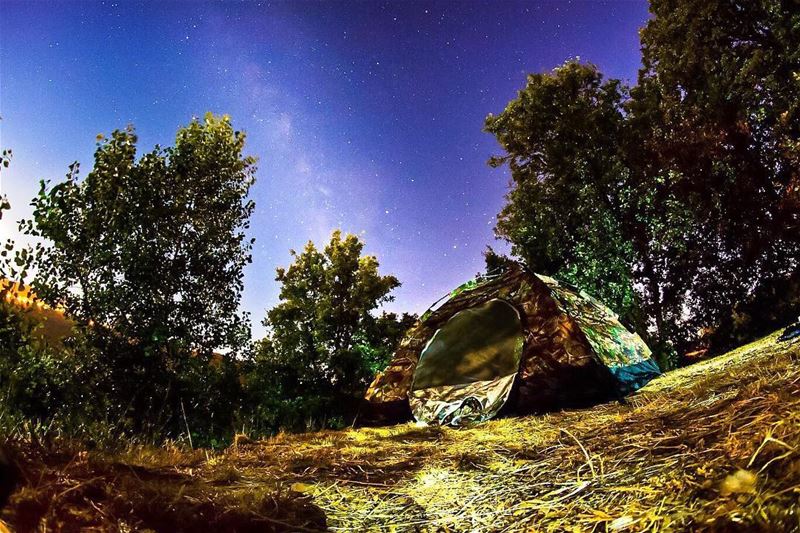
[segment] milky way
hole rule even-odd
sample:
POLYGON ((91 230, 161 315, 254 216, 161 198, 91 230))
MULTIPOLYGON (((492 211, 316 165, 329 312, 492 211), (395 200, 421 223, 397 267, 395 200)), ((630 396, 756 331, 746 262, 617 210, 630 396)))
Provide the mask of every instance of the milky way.
POLYGON ((14 234, 14 220, 26 215, 39 178, 61 180, 72 160, 83 162, 83 175, 90 169, 96 135, 134 123, 139 134, 141 151, 171 143, 179 126, 207 111, 230 114, 237 128, 248 132, 247 152, 259 158, 258 180, 251 192, 256 204, 251 231, 256 240, 253 263, 247 270, 243 308, 252 313, 256 336, 264 332, 258 323, 277 297, 274 268, 289 263, 289 248, 300 249, 309 238, 321 244, 335 227, 363 236, 367 251, 378 256, 383 272, 395 274, 403 283, 390 310, 420 312, 445 292, 481 271, 485 245, 506 249, 493 238, 493 226, 509 183, 506 171, 489 169, 485 161, 499 150, 493 137, 481 131, 486 114, 499 112, 524 84, 526 73, 547 71, 573 57, 593 62, 608 76, 634 81, 640 60, 638 30, 648 18, 645 2, 469 2, 251 3, 11 2, 4 0, 0 5, 0 145, 14 149, 14 162, 1 183, 14 211, 0 222, 0 237, 14 234))

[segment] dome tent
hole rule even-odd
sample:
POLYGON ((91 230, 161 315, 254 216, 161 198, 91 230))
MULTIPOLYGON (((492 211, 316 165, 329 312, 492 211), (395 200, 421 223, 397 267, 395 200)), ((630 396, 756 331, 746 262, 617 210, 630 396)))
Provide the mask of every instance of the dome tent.
POLYGON ((480 278, 462 285, 424 314, 403 340, 388 367, 376 376, 365 395, 376 418, 391 418, 394 413, 411 411, 418 421, 435 424, 460 425, 492 418, 502 409, 521 414, 546 411, 562 407, 587 405, 627 394, 639 388, 660 373, 649 349, 638 335, 627 330, 612 311, 583 291, 545 276, 534 274, 518 264, 512 264, 502 274, 480 278))

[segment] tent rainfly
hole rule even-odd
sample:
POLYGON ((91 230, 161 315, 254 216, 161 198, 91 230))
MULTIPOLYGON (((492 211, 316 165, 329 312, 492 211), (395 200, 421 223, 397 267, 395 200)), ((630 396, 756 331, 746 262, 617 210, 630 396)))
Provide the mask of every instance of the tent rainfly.
POLYGON ((581 290, 548 277, 532 273, 519 264, 512 264, 502 274, 475 279, 462 285, 424 314, 403 340, 386 370, 376 376, 365 396, 376 418, 396 418, 398 413, 411 411, 416 421, 442 425, 464 425, 493 418, 501 410, 523 414, 573 406, 582 406, 625 395, 639 388, 660 373, 649 349, 639 336, 625 328, 611 310, 581 290))

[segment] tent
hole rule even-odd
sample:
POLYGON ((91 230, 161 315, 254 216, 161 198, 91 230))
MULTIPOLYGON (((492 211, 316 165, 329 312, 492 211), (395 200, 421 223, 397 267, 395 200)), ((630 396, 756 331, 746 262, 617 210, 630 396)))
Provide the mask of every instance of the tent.
POLYGON ((625 328, 612 311, 583 291, 549 277, 532 273, 521 265, 512 263, 499 275, 481 277, 461 285, 426 312, 404 338, 388 367, 377 375, 368 390, 366 397, 376 418, 389 419, 409 410, 417 421, 433 424, 464 425, 492 418, 502 410, 522 414, 573 406, 582 406, 625 395, 639 388, 660 373, 649 349, 639 336, 625 328))

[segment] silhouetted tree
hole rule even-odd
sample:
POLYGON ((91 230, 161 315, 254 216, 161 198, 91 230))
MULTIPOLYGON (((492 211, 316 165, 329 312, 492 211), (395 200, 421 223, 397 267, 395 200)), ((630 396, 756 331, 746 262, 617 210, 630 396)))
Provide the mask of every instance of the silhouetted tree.
POLYGON ((79 323, 93 325, 87 330, 93 345, 99 348, 112 372, 107 383, 120 408, 134 416, 137 425, 171 424, 178 428, 177 413, 199 411, 197 425, 225 422, 210 420, 205 402, 209 389, 197 386, 197 373, 212 372, 230 362, 224 356, 220 365, 210 366, 213 349, 240 349, 248 335, 247 319, 238 313, 244 267, 251 259, 252 241, 245 237, 254 203, 246 198, 254 177, 254 159, 242 155, 246 136, 233 130, 229 118, 209 115, 178 130, 175 145, 136 157, 136 137, 131 127, 99 141, 92 170, 83 181, 78 179, 78 163, 71 165, 66 180, 50 187, 45 181, 33 202, 34 218, 21 226, 30 235, 44 238, 47 244, 37 256, 34 286, 39 296, 52 306, 63 306, 79 323))
POLYGON ((713 349, 718 351, 772 329, 796 313, 784 304, 798 298, 796 273, 800 268, 800 143, 800 10, 795 2, 776 0, 760 2, 680 0, 653 0, 650 7, 653 16, 642 31, 643 68, 627 108, 629 125, 625 151, 633 178, 639 230, 632 232, 639 248, 646 240, 660 242, 641 258, 645 311, 658 325, 660 336, 683 348, 702 329, 715 332, 713 349), (762 311, 770 307, 783 319, 762 311))
POLYGON ((618 146, 624 119, 621 106, 627 92, 617 80, 605 81, 595 66, 569 62, 551 73, 529 75, 527 85, 499 116, 488 116, 485 129, 496 136, 506 154, 490 159, 492 166, 508 164, 514 184, 507 197, 507 203, 498 217, 497 234, 512 243, 512 253, 520 257, 535 271, 554 275, 583 287, 604 300, 620 313, 630 315, 635 311, 636 299, 633 289, 633 272, 634 252, 624 234, 621 220, 625 199, 620 193, 628 175, 618 146))
POLYGON ((485 128, 496 136, 506 154, 490 159, 492 165, 508 164, 514 183, 498 221, 497 234, 511 242, 513 253, 525 259, 534 269, 566 279, 603 298, 638 328, 662 354, 682 352, 699 340, 702 332, 712 332, 715 351, 759 334, 796 314, 800 244, 800 82, 800 11, 790 1, 740 2, 729 0, 653 0, 650 19, 642 32, 643 67, 636 87, 628 90, 618 80, 604 80, 596 67, 571 61, 549 74, 530 75, 526 86, 498 117, 488 116, 485 128))
POLYGON ((376 371, 384 366, 403 333, 414 321, 415 317, 385 313, 375 316, 374 311, 382 304, 392 300, 391 291, 401 285, 394 276, 378 274, 379 263, 374 256, 361 256, 364 243, 352 234, 343 236, 337 229, 322 252, 310 241, 301 253, 291 252, 294 262, 287 268, 278 268, 276 278, 281 284, 280 303, 269 311, 264 323, 270 332, 256 350, 256 368, 253 378, 262 391, 269 391, 266 398, 261 396, 262 419, 275 418, 272 424, 299 427, 323 418, 350 414, 376 371))

